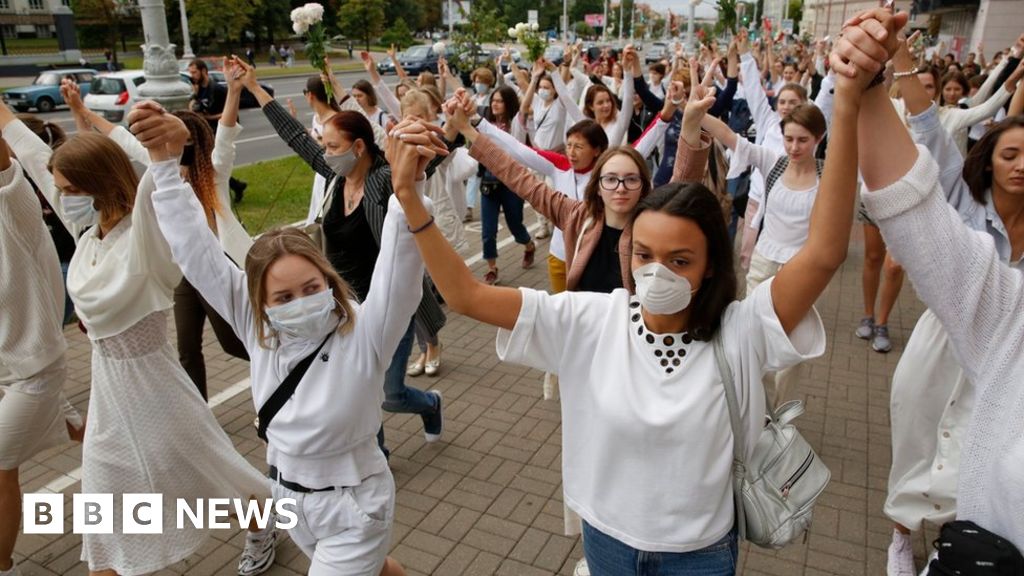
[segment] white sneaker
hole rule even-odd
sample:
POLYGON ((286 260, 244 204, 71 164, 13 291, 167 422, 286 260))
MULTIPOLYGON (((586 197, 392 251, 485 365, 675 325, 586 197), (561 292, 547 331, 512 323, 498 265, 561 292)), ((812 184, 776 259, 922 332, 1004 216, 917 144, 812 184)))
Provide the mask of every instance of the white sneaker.
POLYGON ((892 542, 888 550, 887 576, 916 576, 917 572, 914 562, 912 542, 909 535, 900 532, 894 529, 892 542))
POLYGON ((929 556, 925 567, 919 575, 920 576, 928 576, 929 572, 929 568, 932 561, 938 558, 938 550, 931 552, 933 553, 929 556))
POLYGON ((573 576, 590 576, 591 574, 585 557, 577 562, 573 572, 573 576))
POLYGON ((559 391, 558 389, 559 383, 557 374, 545 373, 543 383, 543 400, 553 400, 558 398, 559 391))
POLYGON ((270 569, 276 559, 276 548, 279 538, 278 531, 276 527, 276 516, 272 514, 267 528, 257 532, 246 532, 246 541, 237 570, 238 576, 255 576, 263 573, 270 569))

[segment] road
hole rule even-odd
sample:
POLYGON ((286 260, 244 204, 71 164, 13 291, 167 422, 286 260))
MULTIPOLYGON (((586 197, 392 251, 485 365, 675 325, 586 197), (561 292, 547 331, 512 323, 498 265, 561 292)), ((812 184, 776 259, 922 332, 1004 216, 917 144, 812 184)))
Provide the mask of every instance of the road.
MULTIPOLYGON (((240 111, 239 122, 245 129, 237 143, 237 154, 236 166, 291 155, 290 149, 279 139, 260 109, 254 108, 240 111)), ((262 80, 274 88, 276 100, 283 105, 291 98, 298 111, 300 120, 305 125, 310 125, 312 112, 306 104, 302 93, 307 77, 292 77, 262 80)), ((39 114, 40 117, 58 125, 70 134, 75 131, 75 125, 71 113, 65 106, 48 114, 39 114)), ((365 72, 345 72, 338 75, 344 86, 349 87, 357 80, 369 77, 365 72)), ((391 85, 396 83, 396 76, 385 76, 385 82, 391 85)))

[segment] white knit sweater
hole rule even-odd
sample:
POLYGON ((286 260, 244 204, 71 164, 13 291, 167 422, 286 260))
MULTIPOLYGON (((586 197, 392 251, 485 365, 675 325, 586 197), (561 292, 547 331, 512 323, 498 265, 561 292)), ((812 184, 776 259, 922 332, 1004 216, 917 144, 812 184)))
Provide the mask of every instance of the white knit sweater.
POLYGON ((13 159, 11 166, 0 173, 0 384, 28 378, 55 361, 67 350, 61 327, 64 308, 64 291, 61 271, 57 253, 41 214, 40 204, 19 163, 13 159))
POLYGON ((919 147, 919 158, 910 172, 891 186, 862 196, 870 216, 877 222, 895 259, 904 266, 921 298, 934 311, 949 334, 954 350, 967 376, 977 387, 976 406, 963 447, 959 483, 958 518, 970 520, 1012 541, 1019 549, 1024 549, 1024 423, 1024 274, 1004 264, 989 234, 971 231, 946 201, 940 187, 938 168, 925 147, 919 147))

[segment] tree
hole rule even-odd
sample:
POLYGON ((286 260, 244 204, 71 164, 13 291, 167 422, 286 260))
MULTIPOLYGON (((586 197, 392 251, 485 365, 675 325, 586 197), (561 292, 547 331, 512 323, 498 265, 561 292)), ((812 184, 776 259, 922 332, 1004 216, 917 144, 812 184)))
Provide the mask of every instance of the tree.
POLYGON ((338 19, 339 27, 345 35, 351 38, 359 38, 364 40, 366 51, 370 49, 371 41, 381 35, 385 21, 384 0, 348 0, 340 9, 338 19))
POLYGON ((114 63, 117 63, 117 48, 118 40, 122 38, 122 32, 129 20, 137 18, 136 9, 132 0, 72 0, 72 9, 76 16, 76 25, 99 25, 103 31, 105 48, 111 50, 114 63))
POLYGON ((400 51, 414 44, 414 39, 412 34, 404 19, 398 18, 390 28, 385 31, 381 38, 381 43, 385 45, 395 45, 400 51))
POLYGON ((715 25, 714 31, 716 36, 721 36, 723 32, 728 31, 732 33, 736 32, 737 15, 736 0, 718 0, 718 19, 715 25))
POLYGON ((387 0, 384 5, 385 22, 384 26, 390 28, 400 19, 404 20, 406 27, 414 30, 418 30, 422 28, 425 14, 424 8, 418 0, 387 0))
POLYGON ((799 35, 800 29, 799 27, 803 16, 803 0, 789 0, 788 18, 794 21, 793 35, 799 35))
POLYGON ((252 17, 261 3, 261 0, 249 0, 245 2, 216 0, 186 0, 186 4, 190 33, 198 37, 215 37, 228 40, 229 44, 232 40, 241 38, 242 32, 249 26, 252 17))
POLYGON ((590 38, 595 37, 597 33, 595 29, 584 22, 576 22, 574 29, 575 33, 578 38, 590 38))
POLYGON ((508 27, 498 13, 497 7, 492 0, 478 0, 472 4, 468 15, 459 3, 458 6, 464 22, 455 29, 452 40, 458 54, 456 65, 459 70, 470 70, 479 64, 483 43, 498 43, 508 39, 506 31, 508 27))

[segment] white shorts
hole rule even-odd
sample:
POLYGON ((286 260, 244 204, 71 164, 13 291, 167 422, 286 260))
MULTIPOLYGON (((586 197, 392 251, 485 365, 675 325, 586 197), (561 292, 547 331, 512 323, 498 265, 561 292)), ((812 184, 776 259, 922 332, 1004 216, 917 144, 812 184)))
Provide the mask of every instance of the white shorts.
POLYGON ((28 379, 15 381, 0 387, 0 470, 14 470, 42 451, 69 441, 69 436, 66 423, 70 421, 76 428, 81 426, 81 418, 65 397, 62 390, 65 380, 66 370, 64 356, 28 379))
POLYGON ((755 249, 750 260, 750 264, 746 280, 746 296, 751 295, 756 288, 762 283, 770 278, 775 276, 783 265, 773 261, 763 256, 755 249))
POLYGON ((312 561, 308 572, 308 576, 378 576, 383 566, 390 545, 391 527, 394 519, 395 487, 390 469, 364 479, 359 486, 341 488, 331 491, 308 493, 294 492, 272 481, 273 499, 291 498, 297 501, 298 522, 296 526, 288 531, 291 538, 312 561))

